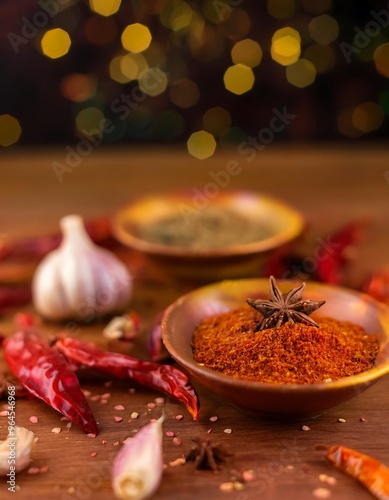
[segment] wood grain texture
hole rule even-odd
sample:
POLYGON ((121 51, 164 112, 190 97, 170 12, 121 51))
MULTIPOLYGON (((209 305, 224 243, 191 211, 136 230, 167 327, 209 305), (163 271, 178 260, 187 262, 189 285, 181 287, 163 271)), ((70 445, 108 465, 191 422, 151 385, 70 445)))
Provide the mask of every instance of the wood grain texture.
MULTIPOLYGON (((172 189, 203 189, 212 179, 209 173, 223 170, 228 161, 235 160, 242 167, 240 173, 230 179, 227 188, 253 189, 275 195, 291 203, 303 212, 313 235, 331 235, 342 223, 366 216, 371 222, 366 236, 358 251, 358 258, 352 266, 351 281, 359 285, 372 270, 389 266, 389 186, 384 177, 387 168, 387 151, 374 148, 348 149, 333 146, 324 149, 308 148, 267 148, 250 163, 233 150, 203 163, 192 159, 184 152, 159 149, 146 151, 129 149, 97 150, 59 182, 51 167, 52 160, 64 161, 65 153, 62 149, 35 152, 25 151, 4 155, 1 160, 0 210, 0 232, 3 239, 57 231, 59 217, 76 211, 86 218, 109 215, 135 195, 172 189)), ((203 498, 246 500, 261 498, 265 500, 312 500, 314 488, 327 487, 335 500, 368 499, 372 496, 352 479, 335 470, 315 448, 316 443, 345 445, 374 456, 389 465, 389 434, 387 423, 389 412, 389 377, 387 376, 365 393, 317 418, 291 422, 264 421, 245 415, 194 382, 201 399, 201 416, 195 423, 182 405, 166 397, 164 431, 173 431, 183 442, 178 447, 170 437, 164 436, 164 460, 167 465, 189 451, 195 436, 209 437, 229 448, 235 454, 216 475, 209 471, 194 471, 192 462, 176 467, 167 466, 159 489, 153 498, 162 500, 203 498), (242 490, 223 494, 218 486, 251 468, 256 478, 242 490), (336 486, 328 486, 319 480, 319 474, 329 474, 337 479, 336 486), (300 429, 305 424, 312 429, 305 432, 300 429), (174 418, 179 414, 185 416, 180 422, 174 418), (208 420, 215 415, 219 417, 215 423, 208 420), (224 429, 233 429, 231 434, 224 433, 224 429)), ((100 435, 93 440, 73 426, 69 431, 58 414, 42 402, 34 400, 18 400, 16 408, 17 424, 33 430, 39 438, 31 464, 35 467, 49 466, 49 470, 41 475, 17 474, 18 499, 103 500, 113 498, 110 483, 110 467, 121 442, 162 412, 162 407, 147 408, 160 394, 134 384, 113 381, 110 387, 105 386, 109 379, 85 373, 81 379, 83 387, 95 395, 109 392, 108 404, 90 401, 100 427, 100 435), (38 425, 28 422, 31 415, 39 416, 38 425), (50 431, 55 427, 62 427, 62 432, 56 435, 50 431), (124 412, 113 409, 116 404, 124 404, 124 412), (130 420, 133 411, 140 413, 138 419, 130 420), (123 422, 115 422, 114 415, 123 416, 123 422)), ((185 282, 172 279, 155 266, 129 254, 126 259, 134 275, 134 293, 131 305, 145 320, 142 336, 134 346, 104 340, 101 334, 102 323, 80 327, 79 336, 96 342, 102 347, 128 353, 146 359, 145 346, 146 338, 156 314, 182 294, 198 285, 194 282, 185 282)), ((8 335, 14 331, 13 309, 0 318, 0 332, 8 335)), ((46 322, 41 326, 48 336, 55 334, 65 326, 46 322)), ((11 498, 5 480, 0 479, 0 498, 11 498)), ((0 417, 0 438, 6 435, 7 417, 0 417)), ((32 306, 24 309, 33 313, 32 306)))

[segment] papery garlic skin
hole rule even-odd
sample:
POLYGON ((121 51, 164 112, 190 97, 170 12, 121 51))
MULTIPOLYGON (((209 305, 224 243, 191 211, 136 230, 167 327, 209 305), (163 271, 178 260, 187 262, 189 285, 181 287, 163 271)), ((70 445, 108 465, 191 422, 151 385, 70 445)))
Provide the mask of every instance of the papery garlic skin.
POLYGON ((163 416, 158 420, 148 424, 139 430, 135 436, 126 440, 114 460, 112 472, 112 486, 116 497, 122 500, 141 500, 150 496, 157 490, 161 480, 163 472, 163 461, 162 442, 163 438, 162 429, 162 423, 164 419, 163 416))
POLYGON ((8 436, 6 440, 0 442, 0 476, 5 476, 10 473, 10 466, 15 467, 15 471, 17 472, 22 470, 29 466, 31 458, 31 452, 37 440, 37 438, 33 432, 23 427, 16 426, 14 429, 13 434, 8 436), (15 444, 16 458, 11 455, 12 444, 15 444))
POLYGON ((59 247, 47 255, 38 265, 33 277, 32 288, 32 296, 34 307, 44 317, 51 320, 80 319, 86 322, 91 322, 98 317, 122 310, 126 305, 132 293, 132 279, 125 265, 111 252, 94 244, 85 229, 82 218, 77 215, 70 215, 61 219, 60 224, 63 235, 63 239, 59 247))

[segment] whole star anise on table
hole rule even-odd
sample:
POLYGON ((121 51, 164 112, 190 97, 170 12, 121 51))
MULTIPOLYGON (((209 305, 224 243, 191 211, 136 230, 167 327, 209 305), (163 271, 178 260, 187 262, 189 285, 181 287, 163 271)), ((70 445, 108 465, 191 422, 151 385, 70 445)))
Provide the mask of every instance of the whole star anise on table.
POLYGON ((303 291, 305 287, 305 283, 291 290, 284 296, 278 288, 274 276, 269 276, 270 288, 270 300, 256 299, 258 300, 247 299, 247 303, 252 307, 260 312, 264 317, 259 327, 259 331, 270 328, 278 327, 287 322, 296 323, 302 323, 311 326, 320 327, 309 315, 324 304, 326 301, 303 300, 303 291))
POLYGON ((220 469, 220 464, 233 455, 233 454, 224 447, 223 446, 213 442, 210 438, 204 439, 200 437, 192 439, 195 444, 185 458, 188 461, 193 459, 195 469, 211 469, 216 472, 220 469))

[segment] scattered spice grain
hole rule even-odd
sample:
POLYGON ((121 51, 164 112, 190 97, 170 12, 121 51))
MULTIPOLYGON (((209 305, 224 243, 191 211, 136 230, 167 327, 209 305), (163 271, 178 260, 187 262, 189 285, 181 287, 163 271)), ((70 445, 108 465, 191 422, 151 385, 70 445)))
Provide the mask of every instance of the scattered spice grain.
POLYGON ((346 420, 343 418, 338 418, 338 422, 342 423, 346 423, 346 420))
POLYGON ((30 423, 35 424, 36 424, 40 421, 39 420, 37 416, 30 416, 29 419, 30 423))
POLYGON ((312 493, 315 498, 324 499, 330 498, 332 493, 331 492, 329 489, 325 488, 317 488, 313 490, 312 493))
POLYGON ((62 430, 61 428, 57 427, 55 428, 54 428, 50 431, 55 434, 59 434, 62 430))
POLYGON ((311 429, 309 426, 305 425, 304 424, 301 428, 302 431, 310 431, 311 429))
POLYGON ((362 327, 347 321, 341 321, 331 318, 318 318, 319 328, 299 323, 286 322, 281 326, 258 331, 263 318, 262 314, 251 307, 244 305, 231 311, 203 319, 195 330, 192 342, 194 359, 211 369, 237 378, 272 383, 300 384, 324 382, 329 379, 334 380, 362 372, 372 367, 379 349, 378 339, 373 335, 367 335, 362 327))
POLYGON ((123 421, 123 417, 119 416, 114 416, 114 418, 115 422, 119 423, 123 421))

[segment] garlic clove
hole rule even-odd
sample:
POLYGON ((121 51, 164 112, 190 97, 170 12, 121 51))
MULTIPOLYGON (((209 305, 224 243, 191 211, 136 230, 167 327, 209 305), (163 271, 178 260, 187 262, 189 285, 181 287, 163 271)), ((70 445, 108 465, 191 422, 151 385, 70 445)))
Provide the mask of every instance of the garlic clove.
POLYGON ((119 451, 114 460, 112 471, 112 486, 116 497, 122 500, 141 500, 150 496, 157 490, 161 480, 163 472, 162 427, 164 416, 162 416, 156 421, 148 424, 140 429, 135 436, 127 439, 119 451))
POLYGON ((59 247, 47 255, 39 264, 34 274, 32 286, 33 303, 38 312, 47 319, 55 320, 72 319, 80 319, 86 322, 90 322, 99 317, 120 311, 128 304, 132 291, 132 279, 125 265, 111 252, 94 244, 86 231, 82 218, 77 215, 69 215, 60 220, 60 225, 63 235, 63 239, 59 247))
POLYGON ((30 463, 31 458, 30 457, 32 449, 38 439, 33 432, 23 427, 15 426, 5 440, 0 442, 0 476, 5 476, 10 473, 11 469, 17 472, 26 468, 30 463))

